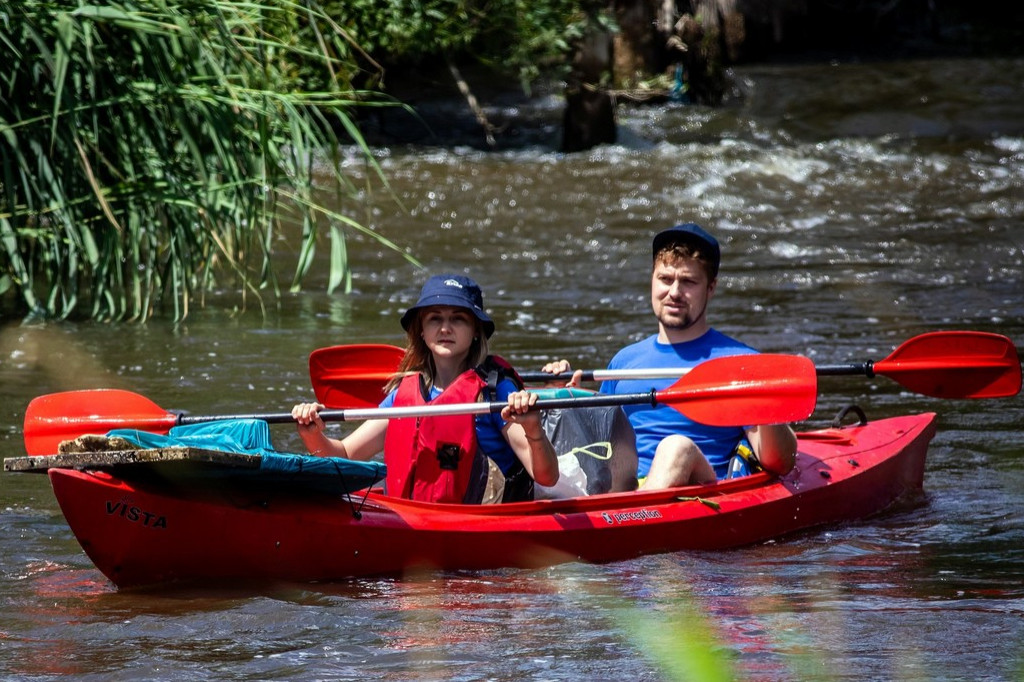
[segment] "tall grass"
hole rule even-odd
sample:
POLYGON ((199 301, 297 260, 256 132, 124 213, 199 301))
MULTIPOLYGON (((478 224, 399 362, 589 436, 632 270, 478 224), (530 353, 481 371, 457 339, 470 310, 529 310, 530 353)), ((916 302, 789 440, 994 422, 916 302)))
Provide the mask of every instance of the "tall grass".
POLYGON ((331 289, 348 287, 345 231, 359 230, 392 245, 339 210, 328 210, 314 198, 331 188, 338 206, 357 197, 340 164, 343 147, 354 144, 373 162, 353 120, 354 107, 389 104, 354 87, 360 78, 358 50, 315 0, 115 0, 93 3, 82 0, 0 0, 0 281, 0 299, 30 315, 118 320, 141 319, 163 312, 182 319, 205 290, 232 287, 263 302, 262 291, 281 292, 271 258, 286 225, 302 227, 290 288, 298 287, 321 240, 331 240, 331 289), (310 81, 320 84, 315 92, 304 89, 310 81))

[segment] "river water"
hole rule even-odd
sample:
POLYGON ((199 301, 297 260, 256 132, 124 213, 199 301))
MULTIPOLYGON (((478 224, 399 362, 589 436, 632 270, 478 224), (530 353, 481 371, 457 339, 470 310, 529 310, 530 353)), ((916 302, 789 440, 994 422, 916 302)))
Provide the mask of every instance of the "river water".
MULTIPOLYGON (((806 354, 819 363, 883 358, 906 338, 937 329, 985 330, 1024 340, 1024 65, 1021 60, 749 67, 736 72, 746 98, 721 111, 673 105, 620 111, 621 144, 567 157, 553 152, 553 127, 522 145, 489 154, 466 148, 381 149, 379 158, 393 197, 378 188, 361 206, 340 206, 422 260, 425 271, 363 236, 349 239, 354 294, 325 296, 323 262, 306 289, 261 312, 253 296, 240 308, 229 294, 216 292, 181 325, 159 320, 141 327, 74 324, 0 327, 0 450, 4 457, 23 455, 20 430, 25 406, 37 394, 81 388, 119 387, 145 394, 163 407, 199 414, 278 412, 311 395, 305 358, 312 349, 337 343, 402 342, 398 319, 429 272, 466 271, 480 282, 498 328, 492 347, 523 368, 564 356, 578 367, 601 367, 619 346, 654 331, 648 296, 649 243, 652 232, 683 220, 702 222, 723 241, 724 260, 712 324, 766 351, 806 354)), ((821 427, 851 401, 874 417, 937 411, 939 431, 929 452, 924 499, 871 519, 728 552, 671 554, 600 566, 572 564, 547 569, 438 574, 242 591, 118 592, 93 568, 68 530, 42 475, 0 473, 0 679, 639 680, 697 679, 794 680, 999 680, 1024 678, 1024 398, 995 401, 938 400, 914 395, 885 378, 823 378, 817 411, 801 428, 821 427)), ((279 449, 299 446, 290 428, 273 427, 279 449)), ((556 121, 556 101, 538 108, 556 121)), ((281 263, 295 258, 282 244, 281 263)))

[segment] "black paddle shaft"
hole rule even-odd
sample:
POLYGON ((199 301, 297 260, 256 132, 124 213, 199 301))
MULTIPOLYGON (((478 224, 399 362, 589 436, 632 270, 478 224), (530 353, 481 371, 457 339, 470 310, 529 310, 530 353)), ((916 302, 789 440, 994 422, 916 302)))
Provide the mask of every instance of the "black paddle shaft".
POLYGON ((849 363, 822 365, 816 365, 816 374, 819 376, 832 376, 863 375, 872 379, 875 375, 873 368, 874 364, 871 360, 858 363, 849 363))

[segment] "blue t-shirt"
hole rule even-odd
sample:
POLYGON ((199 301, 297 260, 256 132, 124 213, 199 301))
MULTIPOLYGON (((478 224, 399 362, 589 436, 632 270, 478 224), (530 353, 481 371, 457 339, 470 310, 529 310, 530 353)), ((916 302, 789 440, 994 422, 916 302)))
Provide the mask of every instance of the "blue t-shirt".
MULTIPOLYGON (((474 420, 478 447, 496 463, 503 473, 508 473, 515 463, 519 461, 503 435, 502 431, 506 424, 498 412, 474 415, 474 420)), ((491 401, 498 402, 507 402, 508 396, 518 390, 516 385, 511 379, 505 378, 497 383, 495 394, 491 401)), ((391 391, 379 405, 383 408, 389 408, 394 406, 396 389, 391 391)), ((432 385, 430 393, 430 401, 434 400, 443 392, 432 385)))
MULTIPOLYGON (((681 434, 690 437, 701 450, 720 479, 726 474, 730 457, 736 445, 745 436, 743 427, 715 427, 696 423, 670 405, 653 406, 641 404, 623 407, 635 431, 638 456, 638 477, 647 477, 658 444, 668 435, 681 434)), ((704 335, 692 341, 678 344, 661 344, 655 335, 619 350, 608 365, 609 370, 627 369, 692 367, 704 361, 714 358, 757 353, 754 349, 710 328, 704 335)), ((625 394, 664 390, 678 381, 677 378, 613 380, 603 382, 600 391, 607 394, 625 394)))

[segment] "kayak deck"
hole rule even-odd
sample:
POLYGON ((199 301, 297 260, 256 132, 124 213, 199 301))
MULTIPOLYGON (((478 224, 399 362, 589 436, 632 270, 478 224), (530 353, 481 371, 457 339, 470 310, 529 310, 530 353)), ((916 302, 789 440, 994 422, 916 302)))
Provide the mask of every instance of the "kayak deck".
POLYGON ((751 544, 821 525, 854 520, 882 511, 901 497, 921 490, 927 447, 935 432, 934 414, 928 413, 800 434, 796 468, 783 478, 761 473, 708 485, 485 506, 445 505, 392 498, 376 492, 345 493, 318 488, 305 491, 279 489, 222 476, 215 485, 194 486, 181 481, 133 479, 124 472, 48 468, 53 491, 74 534, 95 565, 120 588, 176 583, 211 583, 240 580, 306 582, 434 569, 488 569, 504 567, 541 567, 569 561, 609 562, 652 553, 697 549, 722 549, 751 544))
POLYGON ((178 446, 155 449, 116 450, 5 458, 3 470, 13 472, 45 472, 50 469, 100 469, 125 471, 129 468, 138 468, 144 465, 160 466, 164 468, 176 467, 185 470, 202 470, 205 465, 222 469, 259 469, 262 459, 260 455, 209 450, 191 447, 178 446))

